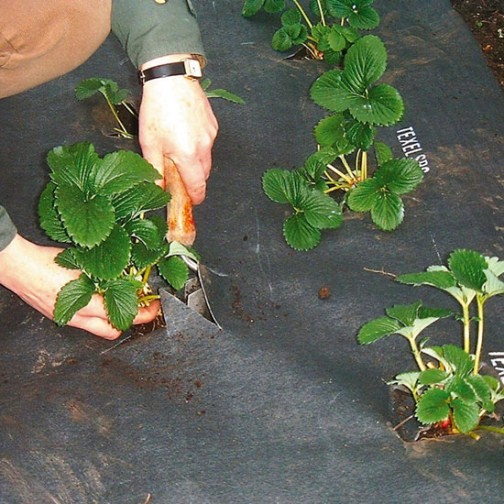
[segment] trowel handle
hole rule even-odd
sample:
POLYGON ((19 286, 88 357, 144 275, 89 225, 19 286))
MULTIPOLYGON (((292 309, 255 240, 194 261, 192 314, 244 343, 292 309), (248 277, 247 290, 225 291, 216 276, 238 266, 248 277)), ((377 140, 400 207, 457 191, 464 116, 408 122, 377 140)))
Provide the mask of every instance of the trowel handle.
POLYGON ((164 157, 164 166, 166 186, 167 191, 171 194, 171 199, 167 207, 168 229, 167 237, 169 242, 176 241, 186 246, 191 246, 194 242, 196 236, 196 232, 193 214, 192 202, 187 192, 181 177, 175 164, 171 159, 164 157))

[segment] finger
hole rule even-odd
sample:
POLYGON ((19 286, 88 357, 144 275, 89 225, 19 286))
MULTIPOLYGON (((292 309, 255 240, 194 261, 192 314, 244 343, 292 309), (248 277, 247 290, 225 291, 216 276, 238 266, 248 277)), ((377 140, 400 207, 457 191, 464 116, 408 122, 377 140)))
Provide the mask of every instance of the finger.
POLYGON ((99 337, 109 340, 116 340, 122 333, 122 332, 113 327, 105 319, 98 317, 89 317, 76 314, 69 323, 69 325, 86 331, 99 337))
POLYGON ((163 155, 161 149, 151 148, 145 145, 142 145, 142 154, 145 159, 160 173, 161 177, 154 182, 163 189, 165 189, 166 185, 164 177, 164 160, 163 155))
POLYGON ((192 164, 178 164, 177 167, 183 182, 186 188, 187 193, 194 205, 202 203, 206 195, 206 181, 209 177, 211 161, 211 156, 208 156, 209 160, 203 160, 193 161, 192 164))
POLYGON ((160 301, 153 301, 149 306, 140 308, 137 315, 134 320, 132 324, 141 324, 150 322, 155 319, 160 312, 160 301))

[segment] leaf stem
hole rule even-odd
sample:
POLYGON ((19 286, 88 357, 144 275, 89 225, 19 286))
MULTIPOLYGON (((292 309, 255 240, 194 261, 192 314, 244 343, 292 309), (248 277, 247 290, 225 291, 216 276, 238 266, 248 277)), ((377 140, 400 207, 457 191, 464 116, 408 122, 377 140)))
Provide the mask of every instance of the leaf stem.
POLYGON ((356 179, 355 174, 352 170, 344 155, 339 155, 341 156, 338 156, 341 162, 345 168, 352 180, 354 180, 356 179))
POLYGON ((327 26, 326 25, 325 17, 323 11, 322 4, 321 0, 317 0, 318 7, 319 9, 321 22, 323 26, 327 26))
POLYGON ((116 110, 114 106, 109 98, 105 93, 104 95, 107 103, 116 121, 119 125, 121 129, 122 132, 127 135, 131 135, 129 133, 120 119, 116 110))
POLYGON ((475 354, 475 358, 473 374, 478 374, 481 360, 481 356, 483 344, 484 330, 484 305, 486 298, 484 295, 477 295, 476 297, 478 316, 478 326, 476 347, 475 354))
POLYGON ((362 151, 361 168, 361 181, 366 180, 368 177, 368 155, 366 151, 362 151))
POLYGON ((407 340, 408 340, 416 363, 420 371, 425 371, 427 368, 422 359, 420 350, 419 349, 416 342, 415 338, 411 335, 412 336, 406 336, 407 340))
POLYGON ((483 425, 479 425, 475 430, 482 430, 496 433, 504 435, 504 426, 503 428, 492 426, 483 425))
MULTIPOLYGON (((353 183, 353 179, 336 168, 333 165, 329 164, 326 167, 335 173, 349 184, 351 185, 353 183)), ((326 173, 328 177, 331 181, 336 182, 335 180, 330 177, 330 175, 326 173)))
POLYGON ((462 304, 463 320, 463 333, 464 347, 464 351, 469 354, 470 352, 470 321, 469 304, 462 304))
POLYGON ((148 306, 152 301, 160 299, 160 295, 154 294, 149 294, 151 295, 146 295, 139 298, 138 301, 138 305, 141 305, 148 306))
POLYGON ((305 11, 301 5, 298 0, 292 0, 303 17, 309 28, 312 29, 313 27, 313 25, 307 15, 305 11))

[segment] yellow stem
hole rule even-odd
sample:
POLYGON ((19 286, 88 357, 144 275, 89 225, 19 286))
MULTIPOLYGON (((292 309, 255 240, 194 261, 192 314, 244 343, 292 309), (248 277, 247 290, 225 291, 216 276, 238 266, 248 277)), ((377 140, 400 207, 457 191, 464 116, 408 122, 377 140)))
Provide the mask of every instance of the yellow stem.
POLYGON ((321 0, 317 0, 317 2, 320 14, 321 22, 323 26, 326 26, 325 17, 323 12, 321 0))
POLYGON ((352 180, 356 180, 356 177, 345 157, 342 155, 339 156, 339 158, 352 180))
POLYGON ((301 14, 305 20, 306 23, 310 29, 314 26, 313 25, 306 14, 303 8, 299 2, 298 0, 293 0, 293 2, 296 6, 301 14))
POLYGON ((480 365, 482 349, 483 345, 484 327, 484 315, 483 308, 486 298, 483 296, 477 295, 476 298, 478 310, 478 325, 477 340, 475 354, 475 360, 474 365, 473 374, 478 374, 480 365))
POLYGON ((328 166, 327 164, 327 168, 331 170, 348 183, 351 184, 353 184, 353 179, 349 177, 345 174, 336 168, 332 165, 329 164, 328 166))
POLYGON ((466 353, 470 353, 470 320, 469 307, 466 303, 462 305, 463 315, 463 330, 464 350, 466 353))
POLYGON ((367 160, 368 162, 368 156, 366 151, 362 151, 361 170, 361 181, 366 180, 368 177, 368 165, 367 160))

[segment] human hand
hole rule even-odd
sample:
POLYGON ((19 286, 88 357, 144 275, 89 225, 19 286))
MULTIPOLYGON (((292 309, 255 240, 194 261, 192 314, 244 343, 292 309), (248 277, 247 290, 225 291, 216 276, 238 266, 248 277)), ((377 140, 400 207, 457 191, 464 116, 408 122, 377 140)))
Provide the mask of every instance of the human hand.
MULTIPOLYGON (((218 131, 218 124, 208 100, 198 81, 181 76, 172 76, 149 80, 144 84, 139 116, 139 139, 143 156, 164 176, 164 157, 169 158, 176 165, 189 196, 194 204, 199 204, 205 199, 206 184, 211 168, 211 150, 218 131)), ((180 61, 191 55, 173 55, 153 60, 143 65, 142 69, 174 61, 180 61)))
MULTIPOLYGON (((62 286, 81 275, 79 271, 62 268, 55 263, 54 259, 61 250, 60 248, 40 246, 32 243, 18 235, 12 241, 0 254, 0 284, 11 290, 27 303, 48 318, 53 319, 54 307, 57 295, 62 286)), ((68 325, 82 329, 100 337, 111 340, 118 338, 122 332, 109 325, 102 296, 95 294, 87 306, 78 311, 70 321, 68 325)), ((133 324, 148 323, 156 317, 160 307, 159 302, 153 302, 147 308, 140 308, 133 324)))

